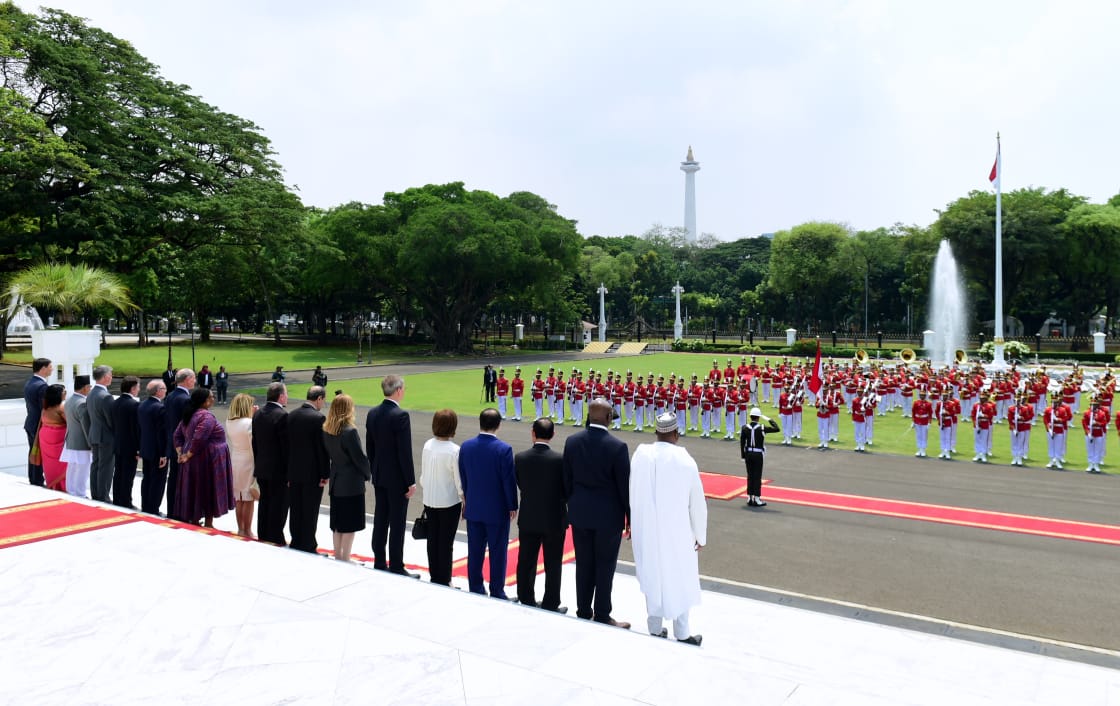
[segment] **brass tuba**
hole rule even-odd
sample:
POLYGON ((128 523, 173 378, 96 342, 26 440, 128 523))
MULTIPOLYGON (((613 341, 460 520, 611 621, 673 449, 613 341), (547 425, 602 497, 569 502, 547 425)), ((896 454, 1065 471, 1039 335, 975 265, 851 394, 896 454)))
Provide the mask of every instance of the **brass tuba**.
POLYGON ((854 361, 861 365, 866 365, 869 361, 869 357, 867 353, 864 349, 860 349, 856 351, 854 357, 854 361))
POLYGON ((901 361, 906 364, 912 364, 916 359, 916 354, 912 349, 906 348, 900 351, 898 355, 901 361))
POLYGON ((957 364, 963 364, 967 362, 968 357, 966 351, 962 349, 958 349, 955 351, 954 358, 957 364))

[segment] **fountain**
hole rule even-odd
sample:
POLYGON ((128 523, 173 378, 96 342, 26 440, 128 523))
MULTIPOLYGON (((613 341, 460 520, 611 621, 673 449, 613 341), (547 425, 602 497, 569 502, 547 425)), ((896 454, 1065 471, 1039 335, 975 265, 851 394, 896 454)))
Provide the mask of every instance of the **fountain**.
POLYGON ((935 365, 950 365, 954 362, 956 350, 963 348, 967 332, 967 306, 964 289, 957 263, 947 240, 942 240, 933 266, 929 310, 929 327, 931 331, 930 341, 926 343, 927 353, 935 365))
POLYGON ((7 333, 8 337, 30 337, 32 332, 38 330, 43 330, 45 327, 36 309, 32 306, 25 304, 18 295, 13 293, 7 309, 8 320, 7 333))

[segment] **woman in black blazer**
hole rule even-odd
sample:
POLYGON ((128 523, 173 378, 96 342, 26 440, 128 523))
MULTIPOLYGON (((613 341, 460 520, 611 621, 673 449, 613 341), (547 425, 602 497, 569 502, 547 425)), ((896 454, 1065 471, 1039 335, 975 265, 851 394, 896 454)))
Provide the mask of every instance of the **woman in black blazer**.
POLYGON ((330 499, 330 525, 333 535, 335 559, 349 562, 355 533, 365 529, 365 483, 371 479, 368 459, 362 449, 359 433, 355 426, 355 410, 352 398, 344 394, 337 394, 331 403, 323 429, 324 442, 330 459, 329 495, 330 499))

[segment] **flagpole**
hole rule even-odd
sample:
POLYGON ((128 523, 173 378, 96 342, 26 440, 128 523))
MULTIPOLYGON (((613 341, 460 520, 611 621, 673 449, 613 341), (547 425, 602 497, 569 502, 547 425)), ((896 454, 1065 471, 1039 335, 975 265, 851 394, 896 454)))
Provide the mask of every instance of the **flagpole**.
POLYGON ((1002 269, 1002 238, 1001 193, 1002 170, 999 132, 997 132, 997 153, 995 169, 996 175, 995 183, 996 189, 995 242, 995 304, 993 365, 997 368, 1004 368, 1006 364, 1004 358, 1003 316, 1002 269))

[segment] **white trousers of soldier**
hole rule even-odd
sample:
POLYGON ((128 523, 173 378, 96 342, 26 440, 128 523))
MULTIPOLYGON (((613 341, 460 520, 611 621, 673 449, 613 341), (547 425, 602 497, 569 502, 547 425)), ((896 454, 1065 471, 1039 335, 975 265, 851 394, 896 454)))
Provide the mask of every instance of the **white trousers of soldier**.
POLYGON ((830 415, 829 420, 829 437, 831 441, 839 441, 838 435, 839 429, 839 415, 838 413, 834 415, 830 415))
POLYGON ((772 403, 771 392, 771 384, 764 381, 761 385, 762 391, 762 395, 761 399, 766 401, 772 403))
POLYGON ((1088 434, 1085 439, 1089 468, 1091 470, 1099 470, 1099 464, 1103 462, 1105 453, 1105 442, 1106 436, 1095 437, 1088 434))
POLYGON ((952 446, 952 426, 939 428, 939 438, 940 456, 947 458, 951 458, 952 446))
POLYGON ((645 420, 645 404, 641 406, 636 406, 635 409, 634 422, 636 431, 642 431, 645 420))
POLYGON ((703 409, 701 416, 701 427, 702 437, 710 437, 712 421, 712 410, 708 409, 703 409))
POLYGON ((841 392, 841 394, 847 409, 849 412, 851 411, 853 402, 855 398, 855 393, 849 393, 846 389, 841 392))
POLYGON ((498 395, 497 398, 498 410, 502 419, 506 419, 507 411, 508 396, 502 395, 498 395))
POLYGON ((1036 402, 1034 409, 1034 416, 1036 420, 1040 420, 1043 416, 1047 403, 1045 395, 1040 395, 1038 400, 1036 402))
MULTIPOLYGON (((950 440, 951 442, 951 448, 954 452, 956 450, 957 430, 958 424, 955 420, 952 424, 951 429, 952 431, 950 440)), ((991 445, 989 441, 988 453, 991 454, 991 445)))
POLYGON ((1011 433, 1011 452, 1013 459, 1021 461, 1027 457, 1029 452, 1029 445, 1030 431, 1016 431, 1011 433))
POLYGON ((562 425, 564 422, 564 396, 557 396, 553 398, 552 411, 552 416, 556 421, 557 424, 562 425))
POLYGON ((745 406, 741 406, 739 412, 738 423, 735 425, 737 429, 741 429, 742 427, 747 425, 749 417, 749 410, 745 406))
POLYGON ((792 413, 788 414, 781 414, 780 417, 782 425, 783 440, 783 444, 788 445, 792 445, 793 428, 794 424, 793 419, 794 415, 792 413))
POLYGON ((1080 389, 1074 393, 1074 399, 1071 411, 1075 414, 1078 413, 1080 405, 1081 398, 1081 394, 1080 389))
POLYGON ((982 428, 976 428, 974 431, 974 450, 975 456, 974 460, 985 460, 990 453, 990 447, 992 435, 991 428, 984 429, 982 428))
POLYGON ((737 411, 725 411, 725 421, 724 419, 725 435, 725 439, 733 439, 736 427, 737 411))
POLYGON ((721 407, 713 407, 710 432, 720 432, 720 428, 723 408, 721 407))
POLYGON ((912 414, 912 406, 913 396, 902 396, 903 408, 903 416, 906 418, 910 418, 912 414))
POLYGON ((616 430, 621 429, 621 403, 615 402, 617 403, 612 403, 612 411, 614 419, 612 428, 616 430))
POLYGON ((795 412, 792 414, 793 428, 793 436, 797 438, 801 438, 803 423, 803 412, 795 412))
POLYGON ((514 412, 513 416, 514 420, 520 420, 522 417, 522 411, 523 397, 518 397, 513 397, 514 412))
POLYGON ((995 421, 997 423, 1002 423, 1007 415, 1007 410, 1010 400, 997 399, 997 417, 995 421))
POLYGON ((700 405, 691 405, 689 408, 689 423, 688 430, 693 431, 699 429, 700 405))
POLYGON ((664 406, 655 405, 647 405, 646 410, 646 424, 652 427, 656 427, 656 417, 660 415, 664 410, 664 406))
POLYGON ((1048 434, 1048 456, 1051 462, 1056 462, 1061 463, 1065 457, 1068 435, 1064 432, 1048 434))
POLYGON ((534 398, 535 419, 538 419, 544 416, 544 402, 543 398, 534 398))
POLYGON ((578 423, 582 422, 583 408, 583 402, 582 397, 575 399, 573 399, 570 408, 571 416, 571 420, 578 423))
POLYGON ((922 456, 926 456, 928 444, 928 424, 924 425, 920 425, 916 424, 914 427, 915 433, 915 438, 917 453, 922 456))
POLYGON ((867 440, 866 435, 868 424, 866 421, 853 421, 854 436, 855 446, 855 450, 864 450, 865 445, 867 440))
POLYGON ((636 423, 635 410, 636 412, 636 405, 635 401, 628 401, 624 403, 624 422, 632 425, 636 423))
POLYGON ((865 430, 864 435, 865 443, 873 445, 874 421, 874 414, 869 414, 865 416, 865 430))
POLYGON ((830 438, 829 434, 830 424, 830 417, 822 417, 818 416, 817 418, 819 446, 827 449, 830 438))
POLYGON ((687 410, 680 410, 676 410, 678 427, 678 431, 681 436, 686 435, 687 415, 687 410))

